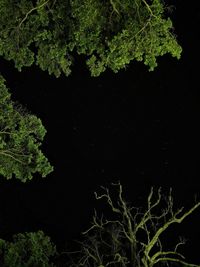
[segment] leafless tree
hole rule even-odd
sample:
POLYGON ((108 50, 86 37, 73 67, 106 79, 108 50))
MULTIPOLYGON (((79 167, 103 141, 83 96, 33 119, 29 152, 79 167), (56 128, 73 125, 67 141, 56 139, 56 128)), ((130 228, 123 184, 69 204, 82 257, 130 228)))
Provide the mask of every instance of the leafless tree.
POLYGON ((70 265, 72 267, 106 267, 110 266, 115 267, 149 267, 165 265, 170 266, 175 263, 180 266, 195 267, 199 267, 200 265, 187 263, 183 254, 179 251, 181 245, 185 244, 185 240, 180 238, 179 242, 171 250, 167 250, 162 243, 161 235, 173 224, 179 224, 200 206, 200 202, 198 202, 190 209, 185 212, 183 207, 174 212, 172 193, 171 188, 167 197, 163 196, 160 188, 156 190, 152 187, 147 199, 147 206, 145 212, 140 208, 131 207, 124 199, 122 195, 122 186, 120 182, 111 185, 118 187, 118 200, 114 201, 108 188, 101 187, 105 193, 98 195, 95 191, 95 196, 97 200, 106 199, 107 202, 116 218, 115 220, 106 220, 104 216, 98 217, 96 210, 93 219, 92 225, 87 231, 83 232, 85 238, 81 245, 81 249, 78 253, 78 260, 70 265))

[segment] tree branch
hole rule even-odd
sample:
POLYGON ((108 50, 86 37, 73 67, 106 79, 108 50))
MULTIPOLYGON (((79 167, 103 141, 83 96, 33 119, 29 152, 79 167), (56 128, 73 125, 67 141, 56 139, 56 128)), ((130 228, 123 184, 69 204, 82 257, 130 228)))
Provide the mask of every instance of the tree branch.
POLYGON ((43 3, 39 6, 37 6, 28 11, 25 16, 21 21, 18 27, 19 28, 20 28, 24 21, 28 18, 29 14, 30 14, 35 10, 39 9, 46 5, 49 1, 50 0, 47 0, 47 1, 43 3))

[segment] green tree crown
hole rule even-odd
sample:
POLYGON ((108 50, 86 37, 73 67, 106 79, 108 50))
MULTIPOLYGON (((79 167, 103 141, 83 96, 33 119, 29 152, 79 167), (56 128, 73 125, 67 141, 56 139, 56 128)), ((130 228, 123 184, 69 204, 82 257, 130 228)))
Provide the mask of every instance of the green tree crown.
POLYGON ((47 159, 41 151, 40 147, 46 133, 46 131, 40 119, 24 110, 20 105, 16 105, 11 99, 11 95, 5 85, 5 81, 1 75, 0 78, 0 174, 9 179, 14 176, 24 182, 29 179, 32 179, 34 173, 38 172, 44 177, 51 172, 53 168, 50 164, 47 159))
POLYGON ((51 267, 55 266, 50 262, 50 257, 56 255, 56 248, 54 244, 53 244, 48 236, 44 235, 43 231, 37 231, 39 232, 21 233, 17 234, 13 236, 13 242, 8 242, 0 239, 0 246, 1 262, 2 260, 1 266, 4 267, 51 267))
POLYGON ((73 54, 76 53, 85 55, 87 64, 92 76, 98 76, 108 68, 115 72, 126 67, 132 60, 143 61, 152 71, 157 65, 156 58, 169 52, 173 57, 180 58, 182 48, 177 42, 173 29, 172 20, 165 14, 167 9, 162 0, 128 0, 124 1, 114 0, 41 0, 34 1, 28 0, 0 0, 0 55, 9 60, 13 60, 17 69, 20 70, 25 66, 31 66, 34 62, 43 70, 48 70, 49 74, 53 74, 58 78, 63 72, 67 77, 71 72, 71 66, 73 62, 73 54))

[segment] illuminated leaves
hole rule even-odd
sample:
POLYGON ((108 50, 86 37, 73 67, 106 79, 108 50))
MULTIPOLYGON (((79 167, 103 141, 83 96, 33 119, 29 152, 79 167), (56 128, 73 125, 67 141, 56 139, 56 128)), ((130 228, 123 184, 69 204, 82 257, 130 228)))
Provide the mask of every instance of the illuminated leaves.
POLYGON ((46 133, 46 131, 40 119, 24 110, 21 106, 17 105, 11 101, 10 96, 8 90, 4 84, 4 80, 0 75, 0 146, 0 174, 9 179, 14 176, 24 182, 29 179, 32 179, 32 175, 37 172, 41 174, 43 178, 44 177, 53 170, 47 159, 41 151, 40 147, 46 133))
MULTIPOLYGON (((13 236, 13 242, 8 242, 0 239, 0 253, 2 249, 4 250, 3 259, 4 262, 3 267, 53 267, 54 265, 49 263, 49 257, 53 256, 56 252, 56 248, 51 242, 50 238, 44 235, 43 231, 37 231, 39 232, 34 232, 19 234, 13 236)), ((2 259, 2 254, 1 257, 2 259)))
POLYGON ((75 52, 86 56, 86 62, 90 70, 92 76, 98 76, 108 68, 116 72, 125 67, 133 60, 142 61, 152 70, 157 66, 157 57, 170 53, 173 57, 180 58, 181 48, 177 42, 173 30, 173 26, 171 20, 166 16, 165 12, 166 8, 161 0, 153 0, 149 1, 141 0, 128 0, 124 1, 112 0, 106 0, 102 1, 98 0, 39 0, 34 2, 25 0, 16 1, 6 0, 0 0, 0 55, 9 60, 13 60, 19 71, 25 66, 31 66, 34 62, 43 70, 47 70, 49 74, 53 74, 58 78, 63 72, 67 77, 71 72, 71 66, 73 62, 73 53, 75 52))

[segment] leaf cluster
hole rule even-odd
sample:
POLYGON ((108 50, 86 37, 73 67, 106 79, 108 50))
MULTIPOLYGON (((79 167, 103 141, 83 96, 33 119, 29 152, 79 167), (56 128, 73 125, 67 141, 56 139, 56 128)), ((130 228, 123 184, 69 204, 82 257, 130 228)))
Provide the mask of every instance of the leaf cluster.
POLYGON ((49 237, 44 235, 43 231, 37 231, 39 232, 21 233, 17 234, 13 236, 13 241, 11 242, 5 241, 1 239, 0 242, 0 261, 2 267, 54 267, 53 263, 50 263, 50 258, 56 254, 56 248, 51 241, 49 237))
POLYGON ((39 120, 36 116, 29 113, 19 105, 17 105, 11 100, 11 96, 8 90, 5 85, 5 82, 2 76, 0 76, 0 174, 4 176, 8 179, 12 178, 14 174, 16 178, 17 178, 24 182, 29 179, 32 179, 32 174, 38 172, 44 177, 52 171, 53 169, 47 159, 41 151, 40 147, 46 133, 46 131, 40 119, 39 120))
POLYGON ((152 71, 157 65, 157 57, 170 53, 173 57, 180 58, 181 48, 177 42, 176 37, 173 32, 173 27, 171 19, 165 15, 166 8, 162 0, 153 0, 146 2, 146 0, 78 0, 39 0, 35 1, 27 0, 0 0, 0 55, 9 60, 13 60, 17 69, 20 70, 26 66, 31 66, 34 62, 43 70, 48 70, 49 74, 53 74, 58 78, 62 73, 68 76, 71 72, 71 66, 74 61, 73 53, 83 54, 86 58, 86 62, 92 76, 98 76, 108 68, 115 72, 126 67, 132 60, 143 61, 152 71))

